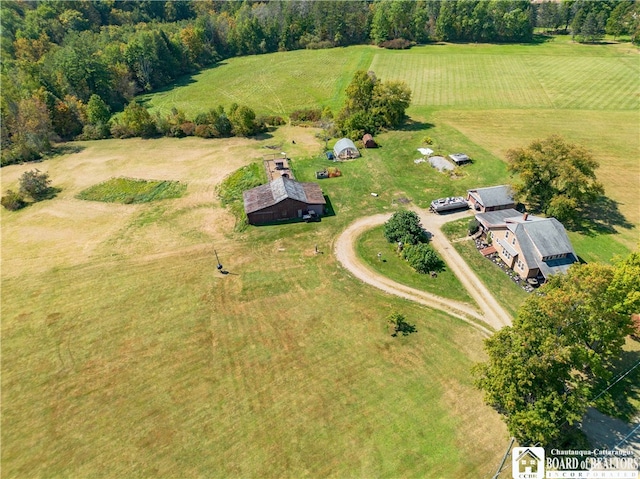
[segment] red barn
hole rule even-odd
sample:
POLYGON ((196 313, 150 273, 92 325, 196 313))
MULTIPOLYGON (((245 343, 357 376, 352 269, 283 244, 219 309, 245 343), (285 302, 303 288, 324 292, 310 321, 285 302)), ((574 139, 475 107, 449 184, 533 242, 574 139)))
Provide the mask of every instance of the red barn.
POLYGON ((267 223, 282 220, 288 220, 302 217, 312 210, 319 218, 324 212, 326 201, 319 185, 315 183, 303 183, 284 177, 280 177, 269 183, 243 192, 244 207, 249 223, 254 225, 267 223))
POLYGON ((365 134, 362 139, 365 148, 377 148, 378 146, 376 142, 374 140, 371 134, 365 134))

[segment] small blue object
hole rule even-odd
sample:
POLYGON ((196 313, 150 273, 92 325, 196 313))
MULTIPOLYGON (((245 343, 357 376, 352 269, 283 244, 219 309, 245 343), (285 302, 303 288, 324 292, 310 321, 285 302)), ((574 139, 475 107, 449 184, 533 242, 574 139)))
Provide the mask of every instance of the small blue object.
POLYGON ((328 160, 334 160, 334 156, 333 152, 329 151, 328 150, 325 154, 328 160))

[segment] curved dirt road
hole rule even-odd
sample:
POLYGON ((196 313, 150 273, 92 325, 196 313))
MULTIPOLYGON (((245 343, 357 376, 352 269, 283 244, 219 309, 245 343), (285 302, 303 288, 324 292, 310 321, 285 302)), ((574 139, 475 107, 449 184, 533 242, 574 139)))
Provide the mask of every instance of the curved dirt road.
POLYGON ((365 231, 385 222, 391 217, 391 213, 371 216, 356 220, 344 230, 335 242, 335 253, 339 262, 355 276, 364 282, 384 291, 446 312, 473 325, 486 334, 491 334, 491 330, 477 323, 482 322, 496 330, 511 324, 511 318, 495 300, 489 291, 451 245, 440 229, 443 224, 473 214, 469 211, 441 216, 414 207, 415 212, 419 215, 423 228, 432 234, 431 243, 439 253, 481 309, 481 313, 468 304, 442 297, 400 284, 373 271, 358 260, 354 245, 358 237, 365 231))

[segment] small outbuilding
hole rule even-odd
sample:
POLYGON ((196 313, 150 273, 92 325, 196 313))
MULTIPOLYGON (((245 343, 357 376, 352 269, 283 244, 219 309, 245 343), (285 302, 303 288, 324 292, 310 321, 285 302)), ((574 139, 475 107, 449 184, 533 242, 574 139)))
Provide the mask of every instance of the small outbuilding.
POLYGON ((460 165, 465 164, 471 162, 471 160, 468 155, 461 153, 453 153, 455 154, 450 154, 449 157, 456 165, 460 165))
POLYGON ((471 207, 477 211, 484 212, 515 208, 516 205, 511 187, 507 185, 501 185, 499 186, 471 189, 467 193, 467 199, 471 207))
POLYGON ((304 215, 308 215, 312 210, 314 216, 320 217, 324 212, 326 201, 319 185, 315 183, 308 183, 298 182, 292 179, 284 177, 280 177, 268 183, 243 192, 244 207, 249 223, 254 225, 298 218, 302 219, 304 215))
POLYGON ((360 156, 360 152, 356 147, 353 141, 348 138, 342 138, 335 143, 334 150, 334 154, 337 159, 349 159, 356 158, 360 156))
POLYGON ((377 148, 378 146, 371 134, 365 134, 362 139, 365 148, 377 148))

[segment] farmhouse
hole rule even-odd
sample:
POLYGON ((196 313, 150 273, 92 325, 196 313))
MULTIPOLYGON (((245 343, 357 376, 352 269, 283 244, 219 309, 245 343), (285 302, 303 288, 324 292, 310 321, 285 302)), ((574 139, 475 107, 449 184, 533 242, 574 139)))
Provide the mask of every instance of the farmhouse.
POLYGON ((563 225, 556 218, 543 218, 525 213, 523 214, 514 209, 506 209, 476 214, 476 218, 480 224, 483 236, 492 241, 492 246, 505 264, 523 278, 540 278, 545 279, 554 274, 566 271, 570 265, 577 261, 577 256, 573 248, 563 225))
POLYGON ((492 187, 472 189, 467 191, 467 199, 471 207, 477 211, 484 212, 506 209, 511 209, 516 207, 511 188, 507 185, 501 185, 492 187))
POLYGON ((460 153, 449 154, 449 157, 457 166, 471 162, 471 159, 466 154, 460 153))
POLYGON ((323 214, 326 201, 320 187, 315 183, 303 183, 284 177, 280 177, 268 183, 243 192, 244 208, 250 224, 261 224, 275 221, 301 218, 313 211, 313 215, 318 217, 323 214))
POLYGON ((365 148, 377 148, 378 146, 371 134, 365 134, 362 139, 365 148))
POLYGON ((335 143, 334 150, 334 154, 336 159, 350 159, 359 157, 360 153, 353 142, 353 141, 347 138, 342 138, 335 143))

